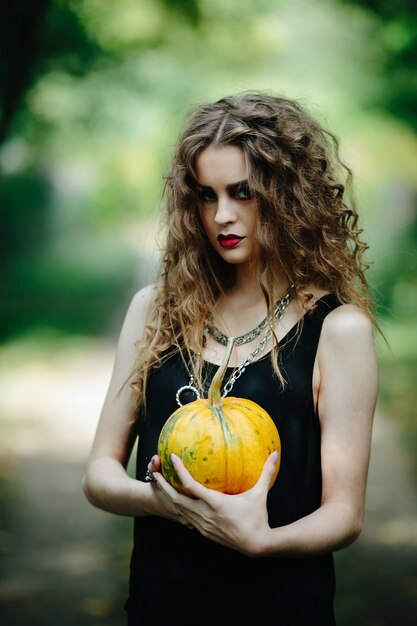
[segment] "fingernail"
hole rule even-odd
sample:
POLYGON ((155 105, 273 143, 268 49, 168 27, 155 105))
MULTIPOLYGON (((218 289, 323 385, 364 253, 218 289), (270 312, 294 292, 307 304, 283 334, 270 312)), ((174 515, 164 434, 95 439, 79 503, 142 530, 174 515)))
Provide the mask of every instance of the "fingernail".
POLYGON ((279 454, 278 451, 276 451, 273 453, 273 457, 274 463, 276 463, 278 459, 279 454))
POLYGON ((171 456, 171 461, 174 462, 178 459, 178 456, 176 454, 172 453, 171 456))
POLYGON ((155 462, 155 456, 156 455, 152 456, 150 463, 152 466, 155 462))

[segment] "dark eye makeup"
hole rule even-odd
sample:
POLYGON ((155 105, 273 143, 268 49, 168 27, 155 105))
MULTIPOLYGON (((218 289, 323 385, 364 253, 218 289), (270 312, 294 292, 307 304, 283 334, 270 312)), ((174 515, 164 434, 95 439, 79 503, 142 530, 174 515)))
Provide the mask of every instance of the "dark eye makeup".
POLYGON ((198 187, 197 190, 197 195, 200 202, 212 202, 216 201, 217 197, 215 193, 209 188, 205 187, 198 187))
MULTIPOLYGON (((235 184, 228 185, 227 188, 230 197, 241 201, 245 201, 253 199, 253 194, 249 187, 246 181, 242 181, 235 184)), ((213 202, 217 201, 217 195, 210 187, 198 186, 197 189, 197 195, 199 200, 204 203, 213 202)))
POLYGON ((253 194, 250 189, 249 186, 245 185, 244 186, 240 186, 235 192, 234 197, 235 197, 240 200, 249 200, 253 198, 253 194))

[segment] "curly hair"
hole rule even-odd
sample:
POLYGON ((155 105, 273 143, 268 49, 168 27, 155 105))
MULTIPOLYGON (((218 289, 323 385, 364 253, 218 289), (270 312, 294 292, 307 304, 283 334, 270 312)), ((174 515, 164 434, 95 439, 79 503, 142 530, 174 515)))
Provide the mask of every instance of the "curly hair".
MULTIPOLYGON (((198 378, 190 354, 201 353, 204 346, 204 325, 218 299, 231 283, 233 268, 218 255, 208 241, 198 209, 196 162, 203 150, 209 146, 235 146, 242 150, 248 170, 249 186, 257 201, 259 216, 256 234, 259 252, 257 267, 258 280, 270 315, 274 307, 273 295, 276 291, 276 275, 284 270, 288 283, 294 283, 297 295, 303 298, 307 310, 313 295, 307 290, 310 284, 335 294, 341 303, 352 303, 366 311, 375 324, 365 272, 369 265, 363 258, 368 246, 360 239, 361 231, 351 187, 352 172, 339 156, 339 142, 335 135, 323 127, 295 100, 258 92, 234 95, 195 108, 180 137, 173 155, 164 190, 165 204, 165 238, 160 273, 155 285, 155 299, 149 313, 143 339, 138 343, 139 357, 131 382, 137 395, 138 405, 144 403, 147 379, 152 368, 160 365, 173 351, 179 351, 198 378)), ((271 357, 274 369, 280 380, 284 382, 278 366, 278 342, 274 341, 271 357)))

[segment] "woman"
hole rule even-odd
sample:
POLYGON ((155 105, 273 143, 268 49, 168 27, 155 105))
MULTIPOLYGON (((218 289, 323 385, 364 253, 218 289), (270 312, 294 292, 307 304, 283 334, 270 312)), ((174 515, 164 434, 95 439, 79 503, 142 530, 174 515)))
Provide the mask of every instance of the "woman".
POLYGON ((84 492, 91 503, 104 510, 134 517, 134 546, 131 559, 130 592, 126 607, 131 625, 217 623, 259 620, 286 626, 335 624, 333 552, 351 544, 359 535, 363 516, 372 427, 377 391, 377 369, 373 338, 375 323, 365 274, 364 251, 354 205, 346 198, 345 184, 350 182, 350 170, 339 161, 337 139, 319 125, 296 101, 256 92, 230 97, 196 108, 178 143, 167 179, 166 196, 167 230, 160 277, 133 297, 122 328, 114 368, 85 475, 84 492), (187 493, 179 493, 162 477, 157 449, 158 434, 167 418, 178 406, 207 393, 207 387, 223 358, 228 336, 236 338, 223 393, 256 401, 273 417, 281 438, 280 472, 271 490, 267 491, 277 462, 276 451, 268 457, 256 486, 239 495, 222 494, 196 483, 177 456, 171 460, 187 493), (137 436, 138 443, 136 480, 128 476, 125 469, 137 436))

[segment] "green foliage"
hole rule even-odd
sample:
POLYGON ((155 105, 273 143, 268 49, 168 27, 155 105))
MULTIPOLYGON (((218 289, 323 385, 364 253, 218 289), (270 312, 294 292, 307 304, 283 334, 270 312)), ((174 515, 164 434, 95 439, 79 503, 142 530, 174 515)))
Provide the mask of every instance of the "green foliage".
POLYGON ((342 0, 345 2, 358 5, 362 10, 366 9, 378 16, 379 20, 375 27, 375 36, 380 42, 381 49, 382 73, 380 87, 372 104, 375 107, 385 107, 389 112, 408 123, 417 132, 417 77, 416 73, 417 57, 417 14, 415 2, 411 0, 396 0, 392 2, 384 0, 342 0))
MULTIPOLYGON (((377 351, 379 366, 379 396, 381 407, 387 415, 391 416, 399 426, 403 444, 410 454, 413 464, 414 473, 413 477, 417 482, 417 423, 416 419, 417 389, 415 382, 417 378, 417 328, 415 315, 411 315, 408 310, 406 315, 402 310, 388 319, 381 321, 382 329, 387 341, 386 343, 381 337, 377 337, 377 351)), ((414 311, 417 304, 415 300, 412 305, 414 311)))
POLYGON ((11 264, 33 252, 44 243, 50 231, 51 208, 48 202, 49 192, 48 181, 32 169, 24 174, 20 173, 13 176, 5 177, 0 187, 0 230, 3 236, 3 240, 0 252, 1 258, 1 272, 5 271, 11 264))
POLYGON ((380 367, 380 394, 381 402, 385 410, 388 414, 393 416, 396 422, 400 424, 403 444, 408 451, 411 459, 413 459, 413 478, 417 484, 417 424, 416 420, 417 390, 415 382, 417 379, 417 363, 416 352, 413 357, 406 360, 395 360, 391 362, 382 363, 380 367))
POLYGON ((22 0, 8 4, 4 14, 0 78, 4 93, 3 110, 7 132, 0 153, 0 218, 4 242, 1 247, 3 290, 7 303, 2 336, 18 332, 19 325, 33 322, 62 326, 65 306, 68 310, 68 329, 87 312, 72 313, 72 301, 85 302, 97 290, 109 294, 106 307, 142 281, 132 277, 141 260, 144 223, 159 210, 167 165, 174 142, 192 104, 249 89, 267 90, 297 98, 341 138, 342 155, 354 171, 364 236, 371 244, 369 259, 376 264, 369 274, 383 313, 411 316, 415 313, 415 181, 417 177, 417 149, 411 117, 384 106, 406 122, 396 122, 378 105, 387 97, 402 97, 397 75, 404 75, 410 95, 414 84, 409 72, 413 60, 414 24, 408 3, 359 3, 322 0, 312 3, 305 0, 187 0, 121 0, 115 4, 104 0, 40 0, 32 3, 22 0), (399 73, 388 73, 388 59, 394 60, 399 73), (117 272, 108 267, 109 256, 116 259, 117 272), (29 312, 23 323, 22 301, 29 312), (20 11, 26 11, 24 21, 16 19, 20 11), (56 311, 56 302, 62 302, 62 312, 56 311), (28 37, 20 37, 25 27, 28 37))
MULTIPOLYGON (((12 338, 9 351, 4 346, 4 371, 27 362, 31 350, 50 361, 77 335, 116 334, 132 292, 152 279, 147 251, 153 234, 148 225, 158 214, 169 155, 191 105, 238 91, 260 89, 297 98, 341 138, 342 157, 353 170, 364 237, 370 244, 368 259, 375 262, 369 275, 379 306, 379 320, 391 346, 378 344, 380 363, 380 397, 383 408, 401 424, 405 444, 416 460, 417 290, 416 254, 417 240, 416 197, 417 165, 417 19, 414 0, 117 0, 16 0, 4 3, 0 25, 0 295, 0 342, 12 338)), ((407 554, 382 554, 388 568, 380 568, 381 555, 354 547, 336 554, 339 563, 338 623, 398 623, 410 616, 412 576, 406 586, 401 575, 407 554)), ((122 519, 111 540, 121 589, 129 556, 125 523, 122 519)), ((9 495, 0 471, 0 514, 9 495)))
POLYGON ((0 226, 3 237, 0 275, 1 279, 0 298, 3 303, 0 321, 0 338, 4 339, 30 328, 53 327, 70 332, 91 334, 106 333, 114 330, 112 325, 115 313, 120 313, 119 307, 126 303, 126 294, 134 288, 137 259, 116 241, 96 238, 94 232, 87 236, 86 227, 79 215, 71 215, 59 223, 56 215, 57 211, 48 181, 39 172, 29 171, 24 174, 6 177, 0 186, 0 226))

